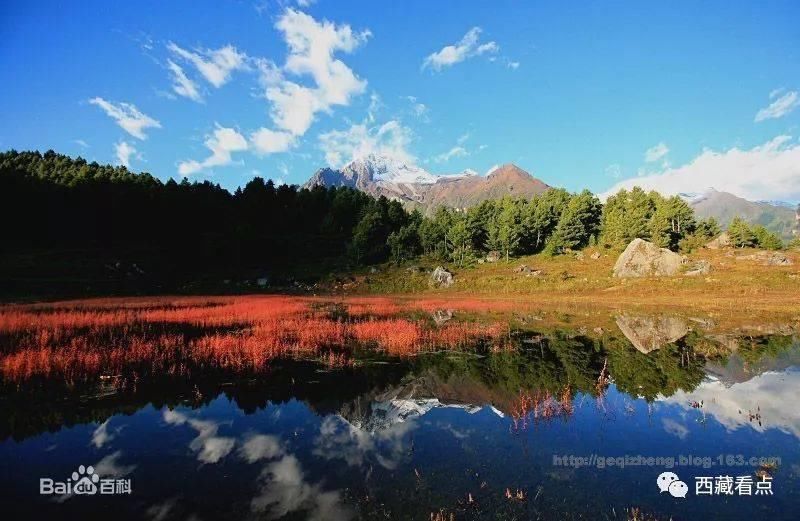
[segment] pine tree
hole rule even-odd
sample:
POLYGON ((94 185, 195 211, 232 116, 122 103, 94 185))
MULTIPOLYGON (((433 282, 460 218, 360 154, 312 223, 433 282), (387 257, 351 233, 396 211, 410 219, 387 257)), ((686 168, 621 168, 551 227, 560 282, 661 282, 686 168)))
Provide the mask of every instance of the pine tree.
POLYGON ((737 216, 733 218, 727 230, 733 245, 741 248, 754 246, 756 242, 756 239, 749 225, 744 220, 737 216))
POLYGON ((783 241, 775 234, 766 229, 763 225, 758 225, 752 228, 752 232, 755 239, 755 243, 761 248, 772 250, 778 250, 783 248, 783 241))
POLYGON ((560 252, 566 249, 574 249, 586 246, 591 236, 597 233, 600 227, 601 205, 598 199, 588 190, 576 195, 570 200, 560 218, 552 238, 551 251, 560 252))

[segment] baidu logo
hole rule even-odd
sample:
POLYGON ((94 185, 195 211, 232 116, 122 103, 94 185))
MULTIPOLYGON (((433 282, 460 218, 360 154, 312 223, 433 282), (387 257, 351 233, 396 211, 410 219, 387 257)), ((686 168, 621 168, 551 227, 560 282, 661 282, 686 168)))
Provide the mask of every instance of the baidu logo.
POLYGON ((71 476, 64 481, 57 481, 50 478, 40 478, 40 487, 39 494, 44 495, 93 495, 98 494, 107 495, 131 493, 131 479, 101 479, 92 466, 80 465, 76 471, 72 472, 71 476))

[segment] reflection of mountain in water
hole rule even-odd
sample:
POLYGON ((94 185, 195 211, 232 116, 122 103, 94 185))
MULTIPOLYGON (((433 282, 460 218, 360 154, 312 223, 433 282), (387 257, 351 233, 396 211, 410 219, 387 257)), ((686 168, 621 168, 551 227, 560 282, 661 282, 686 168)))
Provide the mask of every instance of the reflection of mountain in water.
POLYGON ((479 356, 472 354, 440 353, 402 359, 387 359, 380 363, 363 362, 351 368, 325 370, 314 362, 286 362, 272 366, 267 374, 248 374, 198 368, 180 375, 138 373, 139 379, 135 386, 119 386, 107 380, 74 382, 40 379, 19 387, 0 382, 0 440, 10 436, 20 439, 46 431, 56 431, 65 426, 92 422, 101 423, 115 413, 130 414, 150 403, 159 408, 165 405, 203 406, 222 393, 248 414, 274 403, 301 400, 318 414, 337 414, 359 430, 373 433, 392 425, 412 422, 436 408, 451 407, 473 413, 487 406, 499 414, 507 414, 522 390, 540 390, 557 394, 568 385, 573 392, 596 395, 598 378, 605 365, 617 389, 632 396, 651 400, 680 393, 692 393, 710 373, 723 385, 746 381, 763 372, 777 370, 797 364, 799 356, 790 336, 752 336, 732 331, 723 336, 737 346, 733 355, 716 339, 721 333, 706 334, 703 327, 689 326, 677 319, 623 316, 619 321, 623 335, 604 332, 599 339, 588 338, 575 329, 542 331, 512 330, 509 350, 479 356))

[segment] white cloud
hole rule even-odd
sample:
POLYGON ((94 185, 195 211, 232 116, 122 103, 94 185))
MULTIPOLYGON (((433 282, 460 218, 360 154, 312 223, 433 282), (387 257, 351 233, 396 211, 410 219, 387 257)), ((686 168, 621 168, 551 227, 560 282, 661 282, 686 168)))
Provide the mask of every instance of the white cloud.
POLYGON ((187 76, 181 67, 171 60, 168 60, 168 69, 172 72, 173 80, 172 90, 179 95, 190 99, 197 102, 202 102, 203 100, 196 84, 189 78, 187 76))
POLYGON ((368 109, 368 113, 367 118, 368 122, 372 123, 376 120, 377 114, 384 106, 378 94, 374 92, 370 96, 370 103, 368 109))
POLYGON ((775 99, 783 91, 780 89, 770 92, 770 98, 775 100, 769 106, 758 111, 754 119, 755 122, 760 122, 769 119, 776 119, 784 116, 792 111, 800 105, 800 97, 797 91, 790 91, 775 99))
POLYGON ((407 96, 404 98, 410 102, 411 108, 412 113, 417 117, 422 119, 427 120, 429 109, 424 103, 419 102, 415 96, 407 96))
POLYGON ((84 148, 89 148, 90 146, 85 140, 79 139, 73 140, 73 142, 84 148))
POLYGON ((336 25, 327 21, 319 22, 307 14, 288 8, 277 22, 276 27, 283 35, 290 50, 282 72, 269 64, 261 66, 263 82, 266 86, 265 97, 272 103, 271 116, 277 126, 298 136, 303 135, 313 123, 316 113, 329 110, 334 105, 348 105, 352 96, 363 93, 367 82, 358 78, 348 66, 333 56, 337 51, 351 52, 366 41, 370 35, 369 31, 354 32, 349 25, 336 25), (310 76, 316 86, 310 87, 285 79, 283 72, 299 76, 310 76))
POLYGON ((233 71, 247 68, 247 56, 239 52, 235 47, 228 45, 216 50, 204 49, 193 52, 184 49, 170 41, 167 48, 176 55, 193 64, 200 74, 215 87, 219 88, 228 81, 233 71))
POLYGON ((703 192, 712 187, 751 200, 774 200, 795 201, 800 200, 800 144, 792 143, 792 137, 783 135, 748 150, 733 148, 722 152, 706 149, 698 156, 687 164, 636 178, 628 179, 617 184, 600 196, 604 198, 624 188, 629 189, 635 186, 639 186, 647 190, 653 189, 665 194, 692 193, 703 192))
POLYGON ((434 157, 434 161, 438 163, 446 162, 455 157, 463 157, 469 155, 468 151, 464 147, 460 146, 454 146, 448 151, 438 155, 434 157))
POLYGON ((482 30, 478 27, 473 27, 464 36, 460 41, 455 44, 446 46, 440 50, 431 54, 425 58, 422 67, 424 69, 429 67, 437 71, 465 60, 471 57, 478 56, 487 53, 495 53, 499 50, 499 46, 493 41, 485 43, 479 43, 479 38, 482 30))
MULTIPOLYGON (((286 151, 296 142, 294 138, 304 135, 311 126, 319 112, 330 112, 332 107, 349 105, 352 97, 365 91, 367 82, 357 77, 347 65, 333 56, 338 52, 351 53, 371 36, 370 31, 354 32, 348 24, 338 25, 325 20, 320 22, 305 13, 289 8, 280 17, 274 26, 282 33, 289 50, 285 65, 281 68, 266 59, 256 60, 265 97, 270 103, 270 116, 277 129, 273 130, 262 128, 251 135, 256 151, 264 154, 286 151), (314 85, 304 85, 286 78, 287 74, 299 77, 310 77, 314 85)), ((371 115, 377 108, 378 98, 374 95, 371 99, 371 115)))
POLYGON ((668 154, 669 150, 665 143, 661 142, 656 145, 648 149, 645 153, 645 161, 649 163, 657 161, 662 158, 668 154))
POLYGON ((112 103, 100 97, 96 97, 89 100, 90 104, 96 105, 103 109, 108 116, 115 120, 120 127, 130 134, 138 139, 142 140, 146 139, 145 129, 150 128, 161 128, 161 124, 156 120, 142 113, 132 104, 122 102, 117 104, 112 103))
POLYGON ((115 151, 117 159, 117 163, 127 168, 130 168, 130 157, 138 157, 136 148, 125 141, 120 142, 115 144, 115 151))
POLYGON ((266 98, 272 103, 271 116, 275 124, 281 129, 288 131, 297 136, 303 135, 313 123, 315 114, 324 109, 315 89, 305 87, 290 81, 284 81, 277 85, 266 88, 266 98))
POLYGON ((507 64, 508 68, 515 70, 519 68, 520 64, 520 62, 516 61, 508 61, 507 64))
POLYGON ((184 176, 193 174, 203 170, 217 166, 223 166, 232 163, 232 153, 247 150, 248 146, 247 139, 233 128, 228 128, 216 125, 216 128, 211 136, 206 139, 205 145, 213 154, 203 161, 189 160, 180 163, 178 167, 179 174, 184 176))
POLYGON ((250 135, 250 141, 255 152, 263 155, 287 151, 294 145, 296 140, 295 136, 290 133, 270 130, 266 128, 261 128, 250 135))
POLYGON ((620 165, 615 163, 607 166, 605 170, 605 174, 610 177, 617 179, 621 177, 622 171, 620 165))
POLYGON ((349 129, 341 131, 335 130, 319 135, 320 147, 324 152, 327 163, 332 167, 337 168, 355 159, 372 154, 388 157, 411 165, 415 164, 416 159, 407 149, 413 137, 412 131, 396 120, 392 120, 379 126, 369 127, 364 123, 352 125, 349 129))

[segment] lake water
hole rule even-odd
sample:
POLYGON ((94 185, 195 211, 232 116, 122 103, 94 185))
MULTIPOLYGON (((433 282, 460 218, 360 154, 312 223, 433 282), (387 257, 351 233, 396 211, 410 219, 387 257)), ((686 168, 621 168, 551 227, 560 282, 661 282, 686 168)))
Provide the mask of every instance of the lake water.
POLYGON ((727 324, 720 314, 645 313, 621 310, 541 309, 513 302, 394 301, 386 299, 243 298, 107 300, 0 308, 0 501, 4 519, 438 519, 796 519, 800 500, 800 342, 797 320, 727 324), (100 477, 95 494, 40 494, 41 479, 74 484, 93 474, 100 477), (660 490, 656 479, 667 470, 687 485, 660 490))

